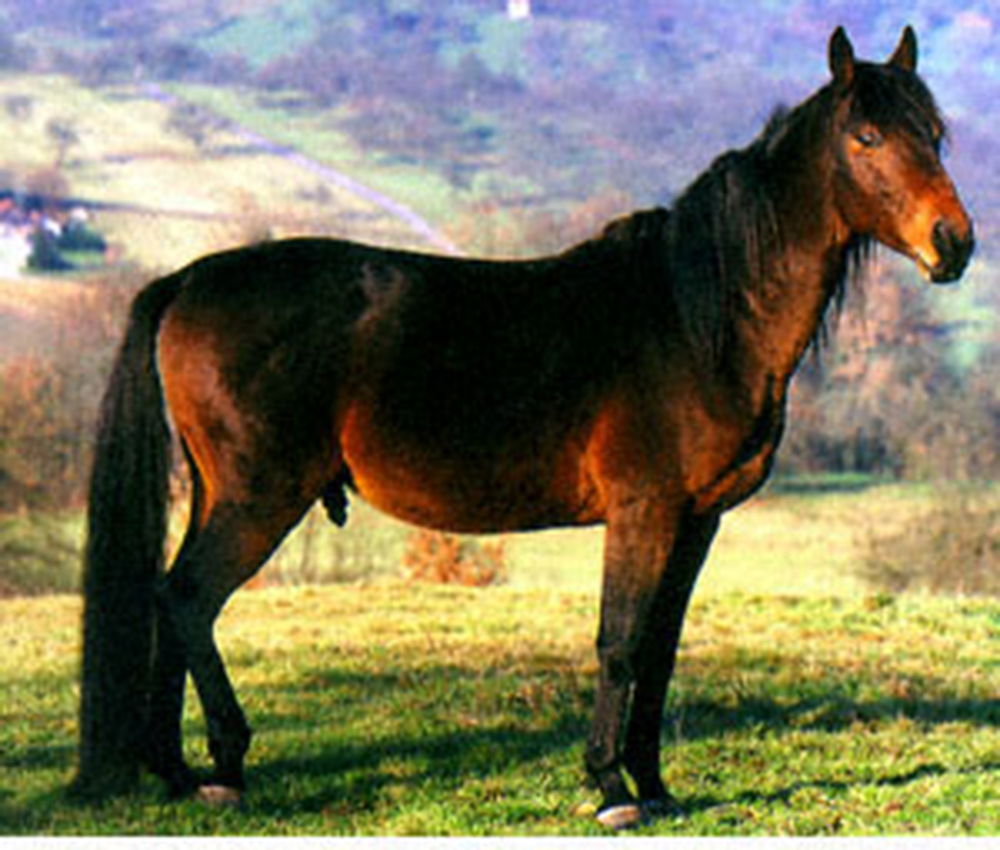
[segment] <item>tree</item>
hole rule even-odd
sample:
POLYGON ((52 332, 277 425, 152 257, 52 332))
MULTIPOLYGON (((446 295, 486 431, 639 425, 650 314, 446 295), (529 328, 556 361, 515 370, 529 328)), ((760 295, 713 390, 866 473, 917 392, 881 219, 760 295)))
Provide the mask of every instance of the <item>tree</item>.
POLYGON ((216 120, 208 113, 193 104, 181 103, 172 107, 167 124, 167 129, 176 133, 191 141, 198 150, 204 150, 209 139, 215 128, 216 120))
POLYGON ((71 149, 80 144, 80 138, 73 122, 67 119, 53 118, 46 124, 46 134, 56 149, 56 166, 61 169, 65 164, 71 149))
POLYGON ((969 376, 961 373, 950 361, 954 327, 936 315, 933 290, 914 284, 896 263, 875 263, 867 275, 862 298, 855 294, 842 317, 831 345, 800 371, 791 394, 789 432, 779 461, 781 470, 797 472, 850 471, 913 478, 963 478, 987 475, 998 467, 997 452, 990 447, 997 443, 999 421, 970 388, 969 376))

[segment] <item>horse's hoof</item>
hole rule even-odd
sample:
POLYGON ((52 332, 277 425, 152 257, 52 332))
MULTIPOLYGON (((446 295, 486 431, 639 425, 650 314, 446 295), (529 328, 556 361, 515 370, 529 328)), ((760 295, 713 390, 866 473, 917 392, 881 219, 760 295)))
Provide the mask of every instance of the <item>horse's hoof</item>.
POLYGON ((138 776, 130 773, 111 773, 104 775, 87 776, 78 775, 66 790, 66 797, 71 804, 88 805, 101 803, 111 798, 127 795, 134 792, 138 786, 138 776))
POLYGON ((220 785, 201 785, 197 791, 196 798, 201 802, 213 807, 226 808, 232 808, 239 807, 242 803, 242 791, 236 788, 220 785))
POLYGON ((182 800, 196 796, 201 786, 201 782, 197 775, 183 764, 179 769, 157 773, 166 783, 168 799, 173 800, 182 800))
POLYGON ((643 808, 635 802, 606 807, 598 811, 596 815, 597 821, 604 827, 617 831, 636 828, 643 823, 643 808))
POLYGON ((654 820, 668 818, 679 817, 684 814, 683 810, 677 800, 668 794, 668 795, 645 800, 641 802, 642 813, 645 820, 654 820))

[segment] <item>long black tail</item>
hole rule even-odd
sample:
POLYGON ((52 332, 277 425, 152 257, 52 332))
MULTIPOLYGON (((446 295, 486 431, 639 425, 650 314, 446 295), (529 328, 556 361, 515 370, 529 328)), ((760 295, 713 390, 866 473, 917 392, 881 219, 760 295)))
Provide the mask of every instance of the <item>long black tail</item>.
POLYGON ((169 496, 170 438, 156 362, 156 339, 161 317, 180 289, 184 278, 178 275, 156 281, 144 289, 133 302, 129 324, 102 403, 89 495, 88 530, 84 569, 83 649, 79 741, 79 770, 72 790, 80 797, 99 797, 127 790, 137 782, 151 666, 155 584, 163 566, 169 496))

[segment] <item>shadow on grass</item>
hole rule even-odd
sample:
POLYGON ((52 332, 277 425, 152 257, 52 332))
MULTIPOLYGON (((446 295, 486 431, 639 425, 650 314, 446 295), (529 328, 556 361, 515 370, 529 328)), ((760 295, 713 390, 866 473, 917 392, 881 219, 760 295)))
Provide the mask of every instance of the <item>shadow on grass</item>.
POLYGON ((1000 727, 1000 701, 987 698, 961 698, 916 696, 858 700, 832 686, 826 694, 792 699, 776 699, 768 697, 742 697, 735 706, 708 699, 686 699, 671 705, 664 724, 665 733, 686 740, 713 738, 736 731, 753 730, 787 733, 814 731, 835 733, 847 730, 858 724, 878 724, 898 720, 908 720, 925 727, 959 722, 984 727, 1000 727))
POLYGON ((453 665, 400 669, 371 676, 340 671, 312 671, 288 690, 294 710, 255 718, 260 739, 298 733, 308 726, 310 713, 315 722, 336 725, 339 714, 345 721, 332 735, 318 725, 297 740, 294 747, 302 754, 251 758, 248 781, 254 789, 254 808, 275 816, 326 812, 338 802, 353 814, 375 808, 390 793, 409 795, 428 788, 427 797, 470 781, 504 777, 567 759, 569 751, 582 747, 589 724, 589 692, 571 684, 563 699, 545 699, 544 706, 532 706, 533 696, 555 694, 576 674, 561 665, 541 665, 522 675, 491 668, 473 670, 453 665), (320 701, 331 708, 309 712, 320 701))
POLYGON ((583 740, 582 717, 566 717, 561 724, 539 729, 527 729, 506 725, 485 729, 458 729, 414 736, 392 736, 351 742, 299 758, 274 758, 250 769, 248 780, 257 790, 253 805, 263 813, 278 816, 327 812, 338 804, 353 815, 384 805, 388 788, 396 787, 399 799, 433 798, 470 781, 502 777, 513 772, 521 775, 517 781, 524 783, 522 768, 537 764, 539 771, 554 757, 576 748, 583 740), (308 778, 306 795, 290 790, 290 779, 308 778))
POLYGON ((69 770, 73 765, 76 753, 76 747, 72 744, 61 741, 12 752, 7 752, 0 754, 0 764, 7 770, 23 771, 44 770, 69 770))
POLYGON ((766 792, 749 790, 729 798, 721 799, 710 794, 698 794, 681 800, 684 812, 688 816, 732 806, 756 806, 791 805, 796 795, 804 791, 819 790, 831 795, 845 794, 860 786, 883 788, 903 788, 929 778, 949 776, 976 776, 1000 772, 1000 761, 991 760, 972 766, 951 767, 935 763, 921 766, 896 774, 875 778, 844 780, 829 779, 793 782, 781 789, 766 792))
MULTIPOLYGON (((253 808, 263 814, 287 817, 297 814, 329 813, 339 807, 353 815, 376 809, 394 794, 406 800, 420 794, 429 799, 473 781, 494 780, 521 782, 526 774, 564 770, 569 762, 582 784, 585 780, 582 758, 593 699, 592 684, 575 684, 576 692, 545 708, 544 718, 525 712, 523 723, 490 717, 489 699, 478 705, 476 692, 491 672, 451 666, 421 670, 420 681, 447 679, 458 696, 454 705, 431 706, 427 723, 412 722, 404 732, 394 720, 387 720, 385 734, 347 735, 334 744, 316 735, 314 751, 301 750, 302 755, 262 758, 252 764, 248 779, 255 790, 253 808), (470 719, 481 728, 462 728, 470 719)), ((906 718, 919 726, 921 735, 930 726, 959 722, 987 727, 1000 726, 1000 703, 990 699, 919 696, 868 700, 852 697, 847 679, 842 686, 834 682, 821 694, 799 698, 743 697, 732 707, 709 699, 684 699, 673 705, 664 720, 664 750, 669 758, 669 740, 677 736, 680 717, 682 740, 711 739, 738 732, 784 736, 803 731, 841 733, 860 723, 873 726, 906 718)), ((326 695, 348 714, 361 708, 390 719, 408 673, 369 676, 326 672, 306 677, 297 689, 300 694, 326 695)), ((939 764, 921 766, 907 773, 854 781, 794 783, 773 794, 751 790, 725 803, 779 803, 806 787, 845 791, 854 785, 907 785, 931 775, 1000 771, 1000 761, 953 769, 939 764)), ((518 677, 499 671, 501 696, 513 694, 528 681, 542 681, 563 671, 559 668, 518 677)), ((261 735, 290 731, 305 722, 301 715, 259 717, 261 735)), ((721 805, 719 800, 698 796, 688 802, 689 813, 721 805)))
MULTIPOLYGON (((416 669, 406 666, 373 674, 345 671, 307 671, 279 688, 259 685, 243 688, 259 745, 249 758, 247 815, 254 818, 291 818, 298 815, 355 816, 402 801, 425 800, 432 806, 455 797, 453 792, 476 781, 496 786, 532 783, 531 777, 572 769, 583 785, 582 755, 593 699, 593 683, 575 676, 566 662, 517 671, 444 665, 416 669)), ((805 696, 743 696, 731 705, 708 698, 682 696, 672 703, 664 723, 664 740, 712 739, 735 733, 783 735, 804 731, 840 733, 859 723, 874 725, 906 718, 918 724, 915 736, 936 725, 960 722, 989 727, 1000 725, 1000 704, 991 699, 920 695, 865 700, 851 694, 851 679, 833 679, 821 691, 805 696)), ((998 772, 1000 762, 994 760, 953 768, 941 763, 925 764, 905 772, 854 780, 793 781, 775 792, 750 787, 724 800, 702 792, 683 800, 689 815, 726 805, 765 805, 785 803, 800 790, 816 788, 839 793, 857 785, 904 786, 934 775, 998 772)), ((27 799, 0 786, 0 833, 19 834, 51 830, 54 822, 70 823, 52 789, 27 799)), ((9 776, 55 771, 69 779, 76 749, 65 737, 45 744, 15 751, 0 749, 0 758, 9 776)), ((461 806, 477 805, 473 795, 462 797, 461 806)))

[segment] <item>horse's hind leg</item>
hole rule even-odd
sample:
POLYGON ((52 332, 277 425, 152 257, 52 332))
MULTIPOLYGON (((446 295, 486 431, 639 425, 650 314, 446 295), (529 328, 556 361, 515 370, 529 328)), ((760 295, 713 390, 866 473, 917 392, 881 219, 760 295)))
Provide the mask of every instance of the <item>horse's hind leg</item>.
POLYGON ((145 762, 149 770, 164 780, 172 797, 184 796, 197 789, 197 779, 183 759, 181 729, 187 668, 182 646, 162 604, 156 625, 156 644, 147 728, 145 762))
MULTIPOLYGON (((299 504, 278 506, 262 503, 252 506, 230 503, 215 504, 201 529, 168 574, 160 593, 160 614, 167 634, 180 650, 180 656, 165 656, 162 683, 169 688, 176 688, 180 657, 191 674, 206 717, 210 752, 216 767, 210 784, 236 790, 244 788, 243 759, 249 747, 251 731, 235 694, 213 636, 214 623, 228 597, 257 571, 285 535, 301 518, 309 506, 308 500, 299 504)), ((178 708, 175 704, 169 707, 171 722, 178 708)))
MULTIPOLYGON (((183 796, 197 788, 197 780, 183 759, 181 726, 187 668, 182 646, 164 606, 160 604, 156 624, 153 672, 147 722, 145 762, 148 769, 166 782, 171 796, 183 796)), ((180 554, 181 559, 191 550, 197 532, 192 525, 180 554)))
MULTIPOLYGON (((182 645, 161 602, 156 624, 150 698, 147 721, 145 762, 148 769, 166 782, 171 796, 183 796, 197 788, 197 780, 183 759, 181 729, 187 668, 182 645)), ((183 562, 190 556, 203 524, 204 491, 200 475, 187 450, 187 446, 182 444, 188 458, 192 481, 192 498, 189 523, 183 543, 175 559, 175 563, 183 562)))

